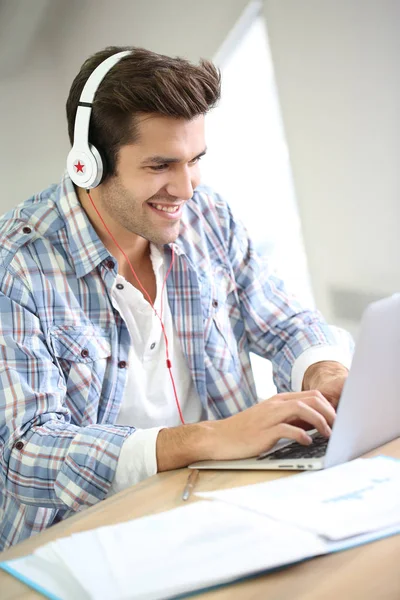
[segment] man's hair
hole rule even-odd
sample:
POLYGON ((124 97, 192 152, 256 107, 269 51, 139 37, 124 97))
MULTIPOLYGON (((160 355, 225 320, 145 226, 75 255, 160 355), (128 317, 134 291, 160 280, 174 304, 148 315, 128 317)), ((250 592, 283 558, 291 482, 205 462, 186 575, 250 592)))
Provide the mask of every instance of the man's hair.
POLYGON ((221 83, 220 72, 210 61, 202 60, 197 66, 182 58, 174 58, 152 52, 142 48, 110 46, 88 58, 73 81, 66 104, 69 139, 73 146, 75 117, 79 100, 86 81, 97 66, 111 55, 128 49, 133 53, 120 60, 105 77, 95 94, 89 129, 89 143, 94 145, 100 152, 105 162, 108 175, 115 175, 117 158, 120 147, 137 141, 138 137, 135 115, 149 113, 190 120, 197 116, 207 113, 219 100, 221 83))

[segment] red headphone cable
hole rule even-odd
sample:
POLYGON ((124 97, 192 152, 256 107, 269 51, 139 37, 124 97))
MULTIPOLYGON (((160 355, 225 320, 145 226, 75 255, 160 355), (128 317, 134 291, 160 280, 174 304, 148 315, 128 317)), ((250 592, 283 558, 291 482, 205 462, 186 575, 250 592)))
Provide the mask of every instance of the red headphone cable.
POLYGON ((162 320, 163 300, 163 295, 165 284, 174 263, 174 251, 173 246, 171 246, 172 254, 172 259, 163 282, 161 294, 161 303, 160 316, 155 308, 150 296, 141 283, 128 257, 124 251, 120 246, 106 224, 103 218, 95 205, 90 193, 89 189, 86 189, 87 194, 94 209, 106 230, 115 244, 121 252, 128 264, 141 290, 148 300, 160 322, 165 343, 166 351, 166 364, 170 377, 174 393, 176 403, 181 423, 185 424, 177 394, 174 379, 172 373, 172 363, 169 357, 169 350, 168 339, 165 330, 164 324, 162 320))

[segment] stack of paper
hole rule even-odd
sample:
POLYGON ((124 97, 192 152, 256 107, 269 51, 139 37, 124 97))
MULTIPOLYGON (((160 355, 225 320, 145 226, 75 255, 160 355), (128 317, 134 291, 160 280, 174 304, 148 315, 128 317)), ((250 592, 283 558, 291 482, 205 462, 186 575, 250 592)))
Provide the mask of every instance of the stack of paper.
POLYGON ((361 459, 321 472, 297 475, 267 483, 200 495, 208 499, 163 513, 66 537, 47 544, 26 558, 0 563, 0 567, 18 577, 51 598, 64 600, 121 600, 131 598, 150 600, 168 598, 225 583, 315 556, 361 544, 400 531, 400 461, 380 457, 372 459, 361 459))
POLYGON ((358 459, 323 471, 306 473, 292 477, 228 490, 196 494, 204 498, 215 499, 248 509, 297 526, 315 533, 329 540, 340 540, 398 525, 400 525, 400 460, 381 456, 370 459, 358 459))
POLYGON ((50 543, 40 548, 31 556, 0 564, 2 568, 22 579, 49 597, 70 600, 156 599, 167 598, 235 580, 239 578, 310 557, 324 551, 324 546, 314 535, 245 510, 217 502, 202 501, 193 503, 168 512, 73 535, 50 543))

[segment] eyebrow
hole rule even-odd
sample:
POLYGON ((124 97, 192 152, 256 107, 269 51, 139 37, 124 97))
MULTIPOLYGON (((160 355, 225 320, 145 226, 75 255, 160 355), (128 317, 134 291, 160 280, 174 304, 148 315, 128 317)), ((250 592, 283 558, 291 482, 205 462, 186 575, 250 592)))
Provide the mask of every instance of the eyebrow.
MULTIPOLYGON (((181 159, 177 158, 173 158, 159 155, 155 155, 145 158, 141 163, 141 165, 149 164, 149 163, 158 165, 165 164, 172 164, 181 162, 181 159)), ((206 154, 207 147, 204 150, 189 161, 190 162, 196 159, 200 158, 206 154)))

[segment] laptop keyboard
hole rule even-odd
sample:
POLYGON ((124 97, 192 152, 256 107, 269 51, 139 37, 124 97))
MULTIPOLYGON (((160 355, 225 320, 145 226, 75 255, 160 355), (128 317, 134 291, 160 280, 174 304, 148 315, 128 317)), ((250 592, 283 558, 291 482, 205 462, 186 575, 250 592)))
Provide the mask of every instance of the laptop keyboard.
POLYGON ((259 457, 259 460, 270 459, 277 459, 281 460, 284 459, 307 458, 318 458, 325 455, 329 439, 323 436, 319 433, 317 433, 311 437, 313 437, 313 443, 309 446, 304 446, 296 442, 295 442, 266 456, 259 457))

